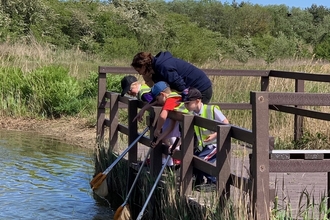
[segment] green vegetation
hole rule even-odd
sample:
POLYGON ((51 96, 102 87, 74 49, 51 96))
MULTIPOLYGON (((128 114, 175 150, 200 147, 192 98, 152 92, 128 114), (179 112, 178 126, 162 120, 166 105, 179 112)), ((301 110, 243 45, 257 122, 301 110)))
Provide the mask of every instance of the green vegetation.
MULTIPOLYGON (((70 75, 68 69, 58 66, 46 66, 37 68, 29 73, 23 73, 19 68, 0 68, 0 75, 2 80, 1 85, 1 94, 2 98, 0 102, 1 110, 2 115, 10 116, 41 117, 45 117, 56 118, 62 116, 72 116, 80 114, 85 117, 90 111, 94 111, 97 94, 97 74, 92 72, 88 78, 83 81, 79 81, 70 75)), ((121 78, 117 76, 114 81, 108 81, 108 88, 111 88, 111 91, 121 91, 118 82, 121 78)))
POLYGON ((247 2, 194 1, 186 0, 173 1, 155 0, 138 0, 134 1, 124 0, 107 1, 91 0, 70 0, 66 1, 54 0, 6 0, 0 2, 0 42, 12 43, 17 42, 29 44, 36 42, 48 45, 54 50, 63 49, 78 49, 90 55, 97 55, 103 60, 114 60, 131 58, 136 52, 145 50, 155 53, 162 49, 172 51, 175 56, 197 63, 203 63, 210 60, 234 59, 244 63, 252 59, 260 59, 270 63, 282 58, 305 58, 310 59, 314 56, 318 59, 329 59, 329 50, 330 46, 329 35, 330 9, 324 6, 314 4, 305 9, 280 5, 261 6, 247 2))
MULTIPOLYGON (((56 118, 64 116, 71 116, 89 118, 92 125, 96 124, 97 80, 97 66, 128 66, 134 54, 140 51, 148 51, 154 54, 161 50, 169 50, 177 57, 187 60, 202 68, 235 69, 271 69, 315 73, 330 73, 330 45, 330 9, 323 6, 312 5, 307 9, 292 8, 282 5, 260 6, 245 2, 223 3, 219 1, 201 1, 181 0, 168 2, 161 0, 138 0, 134 1, 116 0, 112 1, 86 0, 1 0, 0 5, 0 116, 44 118, 56 118)), ((329 147, 330 123, 317 120, 304 119, 304 127, 309 128, 299 142, 293 142, 293 116, 278 112, 270 112, 270 134, 276 138, 276 147, 283 149, 323 149, 329 147)), ((197 216, 201 219, 249 219, 250 215, 248 203, 243 200, 238 204, 234 201, 227 201, 225 209, 220 212, 217 197, 211 196, 206 203, 210 204, 205 210, 195 209, 191 204, 177 196, 174 188, 170 186, 159 201, 167 204, 160 213, 176 216, 178 212, 186 215, 184 219, 193 219, 197 216)), ((210 77, 214 85, 214 94, 212 102, 249 102, 249 91, 259 90, 259 79, 251 77, 242 77, 235 79, 231 77, 210 77)), ((245 110, 223 111, 232 124, 251 129, 251 112, 245 110)), ((316 207, 324 217, 328 212, 323 199, 317 206, 310 194, 303 192, 301 199, 306 198, 308 207, 301 210, 301 216, 306 220, 316 207)), ((118 193, 124 196, 128 166, 124 164, 113 172, 118 174, 114 179, 117 184, 112 188, 118 193)), ((112 151, 106 151, 100 146, 97 156, 96 172, 104 170, 113 158, 112 151)), ((285 79, 271 79, 270 91, 294 91, 294 81, 285 79)), ((330 86, 325 83, 308 83, 304 84, 307 92, 329 93, 330 86)), ((292 219, 290 206, 280 209, 275 202, 272 219, 292 219)), ((120 75, 111 75, 111 80, 107 80, 109 91, 120 92, 120 75)), ((318 111, 329 112, 329 107, 315 107, 318 111)), ((126 112, 120 111, 120 119, 127 120, 126 112)))
MULTIPOLYGON (((169 50, 176 56, 184 59, 202 68, 235 69, 271 69, 315 73, 330 73, 329 54, 329 33, 330 9, 323 6, 312 5, 307 9, 291 8, 281 5, 262 6, 244 2, 223 3, 218 1, 196 1, 184 0, 168 2, 162 1, 96 1, 74 0, 65 1, 25 0, 0 1, 0 73, 1 77, 0 88, 0 115, 15 117, 54 118, 65 116, 87 117, 93 126, 95 122, 97 91, 97 66, 129 66, 133 55, 142 50, 149 51, 154 54, 161 50, 169 50)), ((251 77, 234 78, 230 77, 212 77, 214 91, 213 102, 249 102, 249 91, 259 90, 259 79, 251 77)), ((292 138, 293 118, 289 115, 277 112, 271 112, 271 135, 278 138, 276 142, 280 148, 297 148, 301 143, 291 143, 292 138)), ((223 111, 233 124, 251 129, 251 112, 243 110, 223 111)), ((329 123, 324 123, 320 128, 319 121, 306 119, 305 126, 320 133, 308 132, 308 140, 317 140, 318 136, 326 137, 330 136, 329 123)), ((275 79, 270 82, 270 91, 293 91, 294 85, 293 80, 275 79)), ((330 93, 328 83, 306 83, 305 87, 308 92, 330 93)), ((119 92, 121 75, 112 76, 108 82, 108 90, 119 92)), ((317 111, 328 112, 328 108, 318 107, 317 111)), ((321 138, 324 148, 329 145, 321 138)), ((121 113, 121 117, 125 118, 125 113, 121 113)))

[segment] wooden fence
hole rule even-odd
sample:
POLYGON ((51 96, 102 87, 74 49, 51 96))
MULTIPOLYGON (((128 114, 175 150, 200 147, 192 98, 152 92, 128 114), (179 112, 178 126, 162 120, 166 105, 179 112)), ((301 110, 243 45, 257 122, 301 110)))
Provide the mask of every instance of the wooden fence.
MULTIPOLYGON (((182 196, 191 194, 192 184, 192 175, 193 167, 217 177, 217 192, 224 197, 230 197, 230 185, 238 187, 244 186, 244 190, 250 193, 255 219, 269 219, 270 201, 269 172, 327 172, 330 180, 330 158, 325 157, 321 160, 318 156, 308 160, 291 160, 291 158, 275 155, 283 155, 283 152, 277 152, 273 149, 274 145, 274 138, 269 136, 269 114, 271 110, 294 114, 294 139, 299 140, 303 134, 303 117, 308 117, 316 119, 330 121, 330 114, 326 113, 303 109, 303 106, 330 106, 330 93, 321 94, 309 93, 304 92, 304 81, 330 82, 330 75, 301 73, 295 72, 251 70, 204 70, 208 75, 221 76, 251 76, 260 78, 260 91, 250 91, 250 103, 212 103, 220 105, 222 109, 252 109, 252 131, 233 125, 225 125, 215 121, 196 116, 185 114, 178 116, 171 113, 169 117, 179 121, 182 126, 182 139, 181 150, 172 157, 181 160, 179 192, 182 196), (217 132, 217 151, 216 166, 193 155, 194 124, 217 132), (250 178, 244 178, 231 173, 230 166, 232 139, 238 140, 251 144, 252 150, 250 165, 250 178), (270 77, 279 77, 295 80, 295 92, 280 93, 274 92, 268 92, 270 77)), ((97 137, 104 138, 104 128, 109 127, 109 134, 110 148, 115 148, 119 132, 128 135, 128 143, 133 142, 138 135, 138 127, 137 122, 132 122, 138 111, 144 105, 140 101, 121 96, 106 89, 107 74, 137 74, 131 67, 99 67, 97 126, 97 137), (128 112, 128 125, 118 124, 118 116, 119 108, 126 105, 128 112), (110 115, 106 116, 106 108, 110 108, 110 115)), ((155 148, 151 154, 151 175, 157 175, 161 167, 162 148, 155 148)), ((152 136, 154 128, 152 122, 158 118, 159 107, 153 107, 150 111, 149 123, 152 136)), ((137 162, 138 150, 136 145, 129 152, 128 159, 130 163, 137 162)), ((142 137, 139 142, 148 146, 153 136, 149 138, 142 137)), ((328 180, 328 193, 330 188, 328 180)))

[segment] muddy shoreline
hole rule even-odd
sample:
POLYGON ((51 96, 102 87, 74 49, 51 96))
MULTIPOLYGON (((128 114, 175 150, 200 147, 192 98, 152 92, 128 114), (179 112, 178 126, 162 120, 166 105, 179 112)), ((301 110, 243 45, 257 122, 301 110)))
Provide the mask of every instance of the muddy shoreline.
POLYGON ((39 119, 19 118, 1 117, 1 125, 0 129, 20 131, 29 132, 36 132, 42 135, 49 136, 53 138, 57 139, 63 142, 79 147, 91 149, 95 148, 96 138, 96 127, 88 125, 87 119, 75 118, 46 119, 39 119))

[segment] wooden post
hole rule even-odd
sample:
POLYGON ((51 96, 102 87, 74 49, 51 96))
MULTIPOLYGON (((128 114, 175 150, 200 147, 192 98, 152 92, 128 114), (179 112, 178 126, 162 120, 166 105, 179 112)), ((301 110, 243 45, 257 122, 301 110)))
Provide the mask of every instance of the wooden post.
POLYGON ((253 180, 252 199, 253 203, 252 207, 254 216, 254 218, 258 220, 262 220, 269 219, 269 162, 269 109, 268 92, 250 92, 250 101, 252 105, 252 129, 254 141, 252 156, 252 160, 251 173, 253 180))
MULTIPOLYGON (((135 141, 138 136, 138 131, 137 120, 133 122, 134 117, 137 115, 137 104, 138 100, 132 100, 132 99, 128 101, 128 110, 127 108, 128 114, 128 145, 135 141)), ((135 177, 134 175, 135 171, 130 165, 134 162, 134 163, 137 162, 137 153, 138 149, 137 148, 138 144, 136 143, 130 150, 128 153, 128 159, 129 173, 128 180, 126 188, 126 193, 128 193, 129 189, 130 189, 135 177)))
MULTIPOLYGON (((128 136, 128 141, 129 145, 133 142, 135 141, 138 136, 138 131, 137 120, 136 120, 133 122, 134 117, 137 115, 137 110, 138 100, 134 100, 130 99, 128 103, 128 131, 129 129, 128 136)), ((138 144, 134 144, 136 145, 128 152, 128 158, 129 164, 137 162, 137 148, 138 144)))
MULTIPOLYGON (((327 203, 327 210, 329 210, 330 208, 330 172, 327 172, 327 196, 328 194, 327 203)), ((327 216, 328 218, 329 220, 330 218, 330 214, 329 212, 327 216)))
POLYGON ((261 79, 261 91, 269 91, 269 76, 266 77, 262 76, 261 79))
MULTIPOLYGON (((117 146, 118 134, 118 113, 119 105, 118 98, 118 94, 112 93, 111 92, 110 99, 110 103, 109 122, 109 150, 112 152, 115 147, 117 146)), ((101 128, 104 130, 104 127, 101 128)))
MULTIPOLYGON (((294 118, 294 140, 297 141, 301 139, 303 135, 303 116, 297 115, 295 113, 294 118)), ((295 82, 295 92, 304 92, 304 80, 300 80, 296 79, 295 82)), ((298 108, 304 108, 301 106, 294 106, 298 108)))
POLYGON ((100 73, 100 69, 99 68, 98 85, 98 93, 97 112, 97 129, 96 136, 98 140, 102 140, 104 137, 104 130, 103 126, 105 117, 105 108, 106 100, 105 102, 106 84, 106 73, 100 73))
POLYGON ((219 125, 217 128, 217 149, 216 164, 218 172, 217 183, 218 191, 221 198, 224 201, 225 198, 229 198, 230 194, 230 187, 231 165, 231 136, 230 132, 231 126, 229 125, 219 125))
POLYGON ((194 117, 193 115, 189 115, 183 114, 183 120, 181 134, 182 139, 181 140, 181 158, 182 156, 180 171, 180 195, 182 196, 191 194, 192 188, 192 182, 193 168, 192 163, 194 147, 194 117))
MULTIPOLYGON (((162 167, 162 150, 161 146, 158 145, 151 151, 150 156, 150 173, 153 177, 157 177, 162 167)), ((158 119, 161 109, 161 107, 152 107, 150 111, 150 137, 152 142, 152 139, 153 141, 155 128, 157 124, 156 123, 158 119)))

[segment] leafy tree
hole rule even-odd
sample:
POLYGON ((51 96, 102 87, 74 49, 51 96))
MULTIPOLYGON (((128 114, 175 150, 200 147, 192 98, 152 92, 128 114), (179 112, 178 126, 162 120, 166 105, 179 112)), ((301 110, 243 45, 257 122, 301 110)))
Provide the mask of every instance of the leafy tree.
POLYGON ((222 3, 218 1, 212 0, 207 0, 209 1, 186 2, 192 6, 189 6, 190 10, 186 13, 191 19, 191 21, 197 23, 199 27, 206 28, 213 31, 219 31, 221 26, 224 21, 224 7, 222 3))
POLYGON ((234 37, 236 34, 236 29, 238 24, 237 22, 239 18, 237 18, 237 14, 235 13, 236 9, 237 8, 232 7, 231 5, 225 4, 223 13, 222 20, 220 28, 220 32, 222 33, 224 37, 229 38, 234 37))
POLYGON ((193 0, 174 0, 168 3, 169 13, 175 13, 188 15, 189 18, 194 18, 192 17, 196 16, 195 11, 196 6, 199 3, 193 0))
POLYGON ((256 53, 256 57, 258 58, 262 58, 266 57, 267 51, 269 51, 270 47, 270 45, 272 45, 276 38, 270 35, 270 34, 266 34, 262 36, 257 36, 252 38, 252 42, 255 47, 256 53))
POLYGON ((312 42, 313 36, 317 28, 313 24, 313 18, 311 14, 304 10, 302 10, 298 8, 294 8, 291 13, 291 16, 288 17, 291 26, 295 36, 304 40, 305 42, 310 43, 312 42))
POLYGON ((316 45, 314 53, 315 53, 317 59, 318 58, 324 58, 328 60, 330 60, 330 34, 325 34, 321 42, 320 42, 316 45))
POLYGON ((114 11, 119 17, 122 23, 126 24, 129 30, 133 32, 138 40, 141 50, 148 48, 151 50, 157 45, 157 39, 159 39, 158 33, 162 31, 162 23, 158 14, 156 11, 148 1, 144 0, 131 1, 125 0, 117 0, 113 1, 114 11))
POLYGON ((270 29, 269 26, 270 26, 271 16, 266 9, 258 5, 252 5, 247 3, 245 4, 235 10, 236 16, 235 14, 234 19, 237 19, 236 22, 237 27, 236 28, 237 33, 236 35, 241 37, 245 37, 247 34, 251 36, 262 35, 268 33, 270 29))
POLYGON ((330 15, 330 9, 326 8, 327 7, 320 5, 322 6, 317 6, 316 4, 312 4, 312 6, 311 7, 306 9, 311 15, 312 13, 313 18, 313 22, 316 26, 321 23, 322 23, 325 16, 330 15))
POLYGON ((292 25, 290 21, 290 17, 292 16, 288 7, 284 5, 274 5, 270 6, 265 7, 268 9, 270 14, 272 15, 271 24, 270 34, 275 37, 277 37, 282 33, 288 37, 291 37, 295 35, 292 25))
POLYGON ((310 51, 318 51, 318 56, 325 56, 319 49, 315 49, 316 45, 325 44, 329 28, 329 23, 330 10, 323 6, 314 5, 304 10, 284 5, 272 5, 264 7, 246 2, 239 3, 235 1, 231 3, 214 0, 176 0, 172 1, 154 0, 113 0, 109 1, 93 0, 1 0, 0 5, 0 41, 29 43, 29 39, 34 39, 38 42, 52 44, 54 49, 75 47, 88 53, 94 53, 107 58, 129 58, 138 51, 149 51, 153 53, 166 49, 174 51, 178 55, 197 62, 201 62, 211 58, 218 59, 218 56, 235 57, 244 63, 250 57, 264 57, 291 56, 302 57, 309 56, 310 52, 306 48, 311 47, 310 51), (291 42, 293 48, 281 55, 270 48, 277 40, 291 42))
POLYGON ((105 9, 101 11, 94 16, 93 20, 95 24, 93 27, 94 36, 93 38, 99 47, 89 48, 94 52, 100 54, 105 57, 110 57, 125 58, 135 53, 140 49, 139 44, 136 37, 134 32, 132 32, 120 16, 120 15, 114 12, 116 10, 110 6, 105 9))
POLYGON ((40 0, 2 0, 0 3, 0 7, 2 10, 2 15, 6 20, 8 22, 6 26, 12 34, 9 34, 9 36, 14 36, 18 37, 25 36, 31 34, 31 26, 32 26, 38 23, 43 22, 47 19, 47 6, 40 0))
POLYGON ((169 14, 165 23, 166 33, 164 37, 167 43, 167 49, 171 51, 174 55, 191 62, 203 62, 217 54, 217 43, 218 35, 206 29, 199 28, 196 24, 190 23, 188 17, 184 15, 174 14, 169 14))
POLYGON ((284 33, 280 33, 279 36, 280 37, 275 38, 271 45, 270 45, 268 50, 266 54, 265 61, 268 63, 270 63, 274 61, 279 58, 292 57, 295 55, 296 51, 296 45, 294 41, 294 40, 288 38, 284 33))

